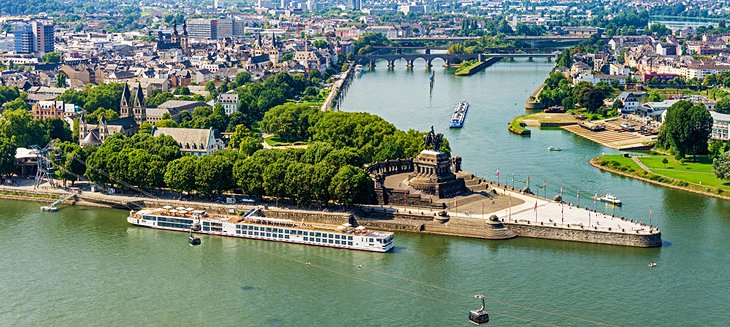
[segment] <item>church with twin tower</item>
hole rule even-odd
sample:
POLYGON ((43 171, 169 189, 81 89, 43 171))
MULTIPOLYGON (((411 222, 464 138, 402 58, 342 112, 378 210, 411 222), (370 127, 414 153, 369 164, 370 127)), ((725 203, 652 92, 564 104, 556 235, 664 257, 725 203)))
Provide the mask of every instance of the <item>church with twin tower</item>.
POLYGON ((138 130, 141 123, 147 121, 147 109, 145 103, 143 91, 141 84, 139 81, 133 98, 128 84, 125 82, 120 102, 120 118, 107 121, 103 115, 99 117, 98 123, 94 126, 89 126, 86 121, 85 115, 82 115, 79 122, 79 142, 82 147, 100 145, 108 136, 119 133, 129 136, 134 135, 138 130))

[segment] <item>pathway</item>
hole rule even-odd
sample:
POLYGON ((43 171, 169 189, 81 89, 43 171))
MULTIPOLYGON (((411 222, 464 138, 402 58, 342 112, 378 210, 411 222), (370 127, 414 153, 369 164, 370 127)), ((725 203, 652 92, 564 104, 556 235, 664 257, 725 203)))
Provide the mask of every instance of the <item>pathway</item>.
POLYGON ((637 156, 631 156, 631 158, 640 168, 649 173, 654 173, 642 162, 641 162, 637 156))

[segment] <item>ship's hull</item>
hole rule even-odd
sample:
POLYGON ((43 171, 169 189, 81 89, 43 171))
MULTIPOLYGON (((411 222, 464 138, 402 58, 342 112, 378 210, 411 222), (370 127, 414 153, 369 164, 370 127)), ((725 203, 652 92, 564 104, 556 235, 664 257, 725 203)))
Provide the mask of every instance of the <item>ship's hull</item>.
MULTIPOLYGON (((229 237, 234 237, 259 240, 280 242, 336 248, 384 253, 390 251, 394 245, 392 238, 385 244, 378 244, 376 240, 371 237, 359 235, 353 235, 335 232, 328 232, 289 227, 265 226, 250 224, 217 223, 219 227, 212 227, 210 222, 203 221, 203 225, 200 231, 193 231, 193 233, 229 237), (278 230, 275 233, 269 230, 278 230)), ((127 218, 129 223, 139 226, 157 229, 189 233, 190 231, 189 224, 183 223, 181 227, 161 226, 157 219, 140 219, 131 216, 127 218)), ((193 219, 171 218, 180 221, 189 220, 192 225, 193 219)))

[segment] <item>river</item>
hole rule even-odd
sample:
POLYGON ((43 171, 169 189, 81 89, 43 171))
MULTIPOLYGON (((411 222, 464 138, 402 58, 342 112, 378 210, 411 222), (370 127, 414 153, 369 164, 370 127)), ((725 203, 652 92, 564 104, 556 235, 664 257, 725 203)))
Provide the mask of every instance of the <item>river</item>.
POLYGON ((547 181, 547 195, 552 196, 562 188, 566 199, 574 198, 580 188, 585 204, 590 203, 590 193, 614 193, 625 201, 623 208, 600 208, 647 221, 652 207, 652 222, 663 230, 664 247, 648 249, 518 238, 505 242, 400 233, 396 235, 397 248, 391 253, 380 254, 237 239, 202 236, 202 247, 189 247, 184 234, 128 226, 125 210, 67 207, 56 213, 41 213, 38 204, 0 200, 0 264, 4 275, 0 282, 0 325, 196 325, 277 326, 469 326, 466 313, 478 305, 472 294, 485 293, 493 326, 727 326, 730 322, 726 304, 730 301, 730 255, 727 246, 730 229, 730 202, 680 192, 605 173, 589 166, 587 160, 610 150, 559 130, 533 130, 532 138, 510 135, 505 125, 513 116, 523 113, 524 100, 546 76, 552 65, 540 61, 499 63, 473 76, 456 78, 435 66, 435 85, 429 97, 429 74, 417 60, 414 71, 407 71, 403 61, 390 73, 382 62, 375 70, 355 79, 342 105, 342 110, 371 112, 382 116, 400 128, 434 129, 445 134, 455 154, 462 156, 464 169, 492 179, 499 168, 501 181, 510 180, 514 171, 518 187, 530 175, 534 190, 547 181), (472 103, 463 130, 446 129, 453 107, 461 99, 472 103), (562 152, 548 152, 549 145, 561 147, 562 152), (652 260, 659 264, 655 269, 646 266, 652 260))

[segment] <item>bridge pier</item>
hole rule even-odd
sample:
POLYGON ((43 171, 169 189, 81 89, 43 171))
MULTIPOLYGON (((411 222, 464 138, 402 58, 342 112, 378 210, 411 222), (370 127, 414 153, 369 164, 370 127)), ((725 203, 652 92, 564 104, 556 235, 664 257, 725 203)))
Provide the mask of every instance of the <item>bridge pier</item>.
POLYGON ((450 60, 446 59, 445 58, 443 67, 449 67, 450 65, 450 60))
POLYGON ((374 69, 376 67, 375 60, 371 60, 369 63, 369 67, 370 69, 374 69))
POLYGON ((407 68, 412 69, 414 66, 414 60, 407 60, 407 68))
POLYGON ((395 61, 396 60, 388 60, 388 69, 392 70, 393 68, 394 70, 395 61))
POLYGON ((432 64, 432 60, 426 60, 426 68, 429 69, 433 66, 432 64))
POLYGON ((552 57, 550 56, 547 57, 547 62, 550 63, 552 62, 552 57))

